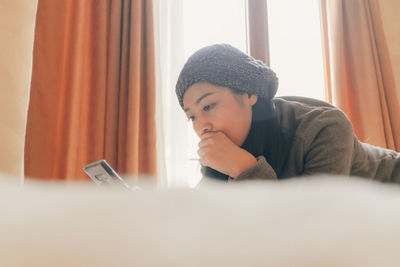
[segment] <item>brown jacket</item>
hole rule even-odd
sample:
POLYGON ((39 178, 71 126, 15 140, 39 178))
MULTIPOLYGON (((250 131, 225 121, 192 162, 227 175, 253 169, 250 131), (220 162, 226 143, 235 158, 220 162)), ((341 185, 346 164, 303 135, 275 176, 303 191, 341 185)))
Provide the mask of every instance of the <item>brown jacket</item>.
MULTIPOLYGON (((386 182, 395 182, 400 183, 400 153, 360 142, 354 134, 352 125, 344 113, 337 108, 323 101, 301 97, 280 97, 273 100, 276 106, 279 124, 284 131, 295 132, 294 140, 283 175, 287 177, 321 174, 334 174, 364 177, 386 182)), ((237 181, 251 179, 277 179, 277 175, 264 157, 260 156, 254 166, 243 172, 233 180, 237 181)))

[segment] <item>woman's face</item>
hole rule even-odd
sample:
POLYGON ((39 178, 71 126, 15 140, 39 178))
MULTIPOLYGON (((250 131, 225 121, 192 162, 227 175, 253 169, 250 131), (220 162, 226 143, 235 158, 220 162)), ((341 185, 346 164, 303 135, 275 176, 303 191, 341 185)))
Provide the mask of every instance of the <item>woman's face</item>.
POLYGON ((232 141, 237 145, 241 146, 245 140, 249 132, 252 118, 252 107, 257 101, 257 96, 245 94, 237 94, 231 91, 229 88, 215 85, 208 83, 203 82, 193 84, 186 92, 183 99, 184 109, 188 119, 192 120, 194 130, 200 138, 203 133, 209 131, 221 131, 232 141))

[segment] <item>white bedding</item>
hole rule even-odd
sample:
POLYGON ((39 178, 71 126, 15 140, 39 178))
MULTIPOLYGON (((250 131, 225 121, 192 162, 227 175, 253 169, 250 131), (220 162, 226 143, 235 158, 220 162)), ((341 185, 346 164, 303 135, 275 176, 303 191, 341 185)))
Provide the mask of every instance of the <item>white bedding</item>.
POLYGON ((0 266, 308 266, 400 266, 400 187, 396 185, 385 185, 356 178, 316 177, 289 180, 284 182, 245 182, 237 184, 217 184, 197 189, 163 190, 150 189, 132 192, 122 192, 118 190, 101 190, 92 184, 76 184, 72 185, 27 183, 23 191, 4 178, 0 180, 0 266))

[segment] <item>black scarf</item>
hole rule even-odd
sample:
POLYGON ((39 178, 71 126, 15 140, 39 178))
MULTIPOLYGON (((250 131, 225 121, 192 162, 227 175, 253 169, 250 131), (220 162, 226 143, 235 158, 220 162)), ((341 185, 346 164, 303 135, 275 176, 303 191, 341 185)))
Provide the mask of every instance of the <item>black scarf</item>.
MULTIPOLYGON (((249 133, 246 139, 241 147, 256 157, 263 155, 274 170, 279 179, 285 178, 282 175, 293 141, 294 133, 283 133, 279 125, 276 110, 274 104, 270 101, 266 101, 259 98, 256 104, 252 108, 252 121, 249 133)), ((205 175, 214 178, 221 180, 228 180, 228 176, 209 167, 205 167, 205 175)))

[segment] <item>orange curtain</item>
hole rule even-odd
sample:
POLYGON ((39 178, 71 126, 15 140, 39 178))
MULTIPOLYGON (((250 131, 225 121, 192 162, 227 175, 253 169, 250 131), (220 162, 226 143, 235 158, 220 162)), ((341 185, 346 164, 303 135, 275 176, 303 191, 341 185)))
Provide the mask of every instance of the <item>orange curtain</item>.
POLYGON ((268 19, 267 4, 267 0, 248 0, 247 4, 248 6, 247 11, 248 15, 249 35, 248 41, 250 50, 250 55, 255 58, 262 61, 267 65, 270 66, 269 44, 268 29, 268 19))
POLYGON ((39 0, 38 5, 35 36, 33 66, 30 101, 29 106, 25 150, 25 176, 51 180, 82 180, 87 178, 82 169, 88 163, 105 158, 119 173, 131 175, 145 174, 156 176, 155 91, 155 79, 152 1, 146 0, 39 0))
POLYGON ((325 61, 326 84, 328 100, 344 110, 352 122, 357 136, 364 142, 400 151, 400 97, 395 84, 394 74, 384 32, 378 0, 320 0, 325 61))

